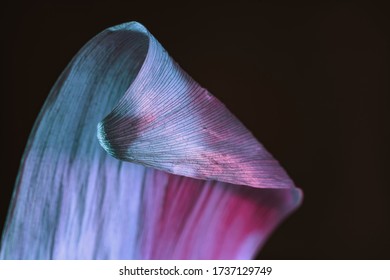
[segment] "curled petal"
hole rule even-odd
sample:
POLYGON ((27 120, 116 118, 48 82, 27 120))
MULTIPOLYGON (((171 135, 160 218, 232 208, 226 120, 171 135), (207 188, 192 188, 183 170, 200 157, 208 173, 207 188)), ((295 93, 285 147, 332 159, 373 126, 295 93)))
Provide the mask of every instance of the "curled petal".
POLYGON ((224 259, 251 258, 282 219, 298 206, 302 195, 282 168, 236 117, 231 114, 224 105, 188 76, 172 59, 152 35, 140 23, 132 22, 107 29, 88 42, 73 59, 54 86, 37 120, 29 139, 22 162, 1 244, 0 257, 15 259, 224 259))

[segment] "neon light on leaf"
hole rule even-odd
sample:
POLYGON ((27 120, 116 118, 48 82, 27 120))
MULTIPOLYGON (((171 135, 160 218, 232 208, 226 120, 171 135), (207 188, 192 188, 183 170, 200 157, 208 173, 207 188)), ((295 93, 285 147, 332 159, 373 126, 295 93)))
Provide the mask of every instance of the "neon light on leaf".
POLYGON ((228 109, 180 68, 151 34, 139 23, 131 22, 107 29, 88 42, 71 61, 54 86, 33 128, 23 158, 2 240, 0 255, 1 259, 245 259, 252 258, 278 224, 300 204, 301 193, 278 163, 228 109))

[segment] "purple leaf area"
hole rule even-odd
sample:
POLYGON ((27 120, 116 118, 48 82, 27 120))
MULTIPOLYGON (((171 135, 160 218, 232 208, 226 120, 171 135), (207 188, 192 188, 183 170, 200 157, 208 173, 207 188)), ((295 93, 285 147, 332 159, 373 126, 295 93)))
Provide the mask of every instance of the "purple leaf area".
POLYGON ((248 259, 253 257, 279 223, 301 203, 302 194, 279 164, 228 109, 180 68, 151 34, 139 23, 131 22, 107 29, 88 42, 71 61, 54 86, 36 122, 25 150, 1 243, 0 259, 248 259))

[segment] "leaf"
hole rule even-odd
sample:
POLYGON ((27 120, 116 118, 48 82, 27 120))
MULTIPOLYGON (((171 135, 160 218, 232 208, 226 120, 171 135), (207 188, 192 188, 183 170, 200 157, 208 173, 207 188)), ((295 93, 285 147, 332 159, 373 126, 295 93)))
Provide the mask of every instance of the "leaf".
POLYGON ((46 101, 31 133, 22 161, 1 244, 0 258, 5 259, 247 259, 252 257, 279 223, 300 204, 302 194, 279 164, 228 109, 180 68, 151 34, 139 23, 131 22, 107 29, 88 42, 73 59, 59 78, 46 101))

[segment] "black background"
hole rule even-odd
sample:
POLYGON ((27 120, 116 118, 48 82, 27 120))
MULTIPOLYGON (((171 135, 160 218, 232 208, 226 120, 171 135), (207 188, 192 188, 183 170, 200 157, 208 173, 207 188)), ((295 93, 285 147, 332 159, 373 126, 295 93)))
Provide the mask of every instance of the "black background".
POLYGON ((135 20, 144 24, 172 56, 192 77, 216 96, 240 119, 281 163, 305 194, 303 206, 280 226, 260 253, 258 258, 271 259, 390 259, 389 155, 389 35, 389 11, 379 2, 312 1, 308 3, 292 1, 238 1, 205 3, 184 1, 176 3, 144 1, 59 2, 25 1, 4 2, 1 8, 1 155, 0 226, 4 221, 21 157, 30 131, 41 107, 54 82, 74 55, 86 42, 103 29, 124 22, 135 20))

